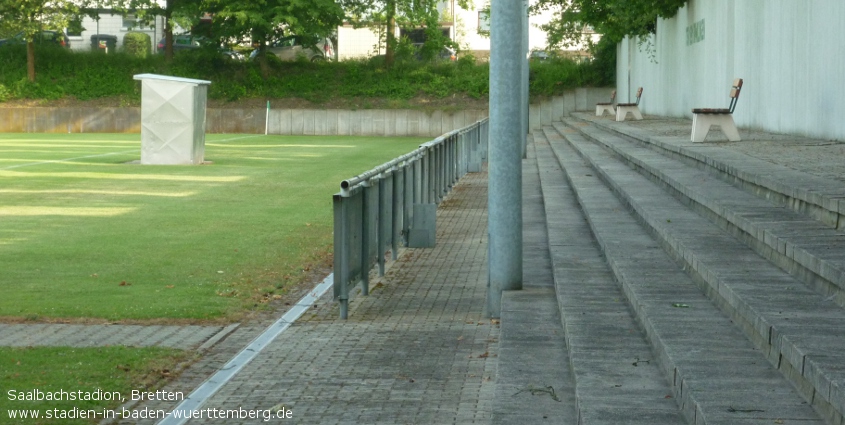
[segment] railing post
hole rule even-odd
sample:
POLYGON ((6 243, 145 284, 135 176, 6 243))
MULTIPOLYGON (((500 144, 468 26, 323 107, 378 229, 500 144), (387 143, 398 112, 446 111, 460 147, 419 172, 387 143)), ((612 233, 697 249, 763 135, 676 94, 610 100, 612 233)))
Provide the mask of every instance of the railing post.
POLYGON ((410 210, 413 204, 414 189, 413 170, 415 159, 414 162, 406 163, 403 167, 403 216, 401 232, 403 236, 403 246, 408 246, 408 237, 411 217, 410 210))
POLYGON ((391 171, 392 177, 392 218, 391 241, 391 246, 392 260, 398 260, 399 235, 402 223, 401 222, 404 215, 401 211, 403 204, 403 197, 401 193, 404 185, 400 186, 400 180, 402 176, 398 173, 398 169, 394 167, 391 171))
POLYGON ((386 239, 385 224, 387 221, 388 208, 386 202, 386 176, 380 174, 378 181, 378 186, 379 190, 378 197, 378 223, 376 228, 377 230, 377 259, 379 276, 384 276, 385 270, 385 261, 384 254, 386 250, 386 239))
POLYGON ((371 194, 372 187, 369 180, 365 180, 362 184, 361 194, 362 200, 362 228, 360 265, 361 273, 361 281, 362 295, 369 295, 369 273, 371 257, 370 254, 370 234, 371 194))
POLYGON ((338 299, 340 306, 340 319, 346 319, 348 315, 348 305, 349 293, 348 289, 349 277, 349 269, 348 265, 349 249, 348 245, 349 241, 348 226, 347 198, 339 194, 333 196, 335 232, 334 239, 335 252, 334 263, 334 274, 335 278, 334 293, 335 298, 338 299))

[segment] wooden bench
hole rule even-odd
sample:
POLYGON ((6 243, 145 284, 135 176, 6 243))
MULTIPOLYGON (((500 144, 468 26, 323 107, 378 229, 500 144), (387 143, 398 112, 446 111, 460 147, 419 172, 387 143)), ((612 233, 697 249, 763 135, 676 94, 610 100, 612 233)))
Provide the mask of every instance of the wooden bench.
POLYGON ((616 121, 624 121, 630 112, 636 120, 642 120, 643 118, 638 106, 643 91, 643 87, 639 87, 637 91, 635 103, 620 103, 616 105, 616 121))
POLYGON ((604 102, 596 104, 596 116, 603 116, 604 112, 606 111, 612 114, 616 113, 615 112, 615 104, 614 106, 616 95, 616 90, 611 91, 611 97, 610 102, 604 102))
POLYGON ((741 139, 732 116, 743 84, 743 79, 735 79, 730 92, 730 101, 729 108, 724 109, 716 108, 698 108, 692 110, 693 116, 693 121, 691 137, 692 142, 703 142, 705 139, 712 125, 718 125, 723 133, 727 136, 729 141, 740 141, 741 139))

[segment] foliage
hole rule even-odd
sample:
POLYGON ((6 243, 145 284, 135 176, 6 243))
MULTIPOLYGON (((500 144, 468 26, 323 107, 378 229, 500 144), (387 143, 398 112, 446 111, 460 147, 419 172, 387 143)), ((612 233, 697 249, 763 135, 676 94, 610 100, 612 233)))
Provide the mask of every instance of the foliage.
POLYGON ((33 38, 42 30, 62 30, 67 27, 72 19, 78 15, 80 9, 77 3, 72 0, 0 0, 0 20, 6 30, 23 33, 24 37, 27 41, 27 60, 26 67, 28 80, 34 83, 36 76, 33 38))
MULTIPOLYGON (((26 82, 24 46, 3 46, 0 50, 0 84, 7 88, 6 99, 54 99, 69 96, 84 100, 105 97, 117 97, 135 102, 140 100, 139 86, 132 76, 144 72, 210 80, 209 97, 213 99, 232 100, 247 98, 300 98, 319 103, 336 98, 380 98, 402 102, 420 96, 442 98, 458 94, 481 100, 488 95, 489 64, 475 64, 470 56, 461 55, 458 62, 413 60, 411 46, 399 43, 408 49, 408 60, 399 60, 393 68, 386 68, 382 58, 365 60, 319 63, 274 61, 267 64, 268 72, 265 77, 257 63, 233 61, 221 55, 214 49, 181 52, 168 64, 160 54, 141 58, 121 52, 102 56, 89 52, 71 52, 64 49, 36 49, 43 79, 36 84, 26 82)), ((609 44, 605 54, 597 55, 593 63, 575 64, 565 58, 534 64, 536 83, 532 83, 532 95, 554 95, 563 90, 581 86, 602 86, 612 82, 615 47, 609 44), (602 64, 610 64, 609 70, 602 71, 602 64)))
POLYGON ((126 53, 130 55, 143 58, 150 54, 151 46, 151 38, 147 33, 137 32, 128 32, 124 35, 123 44, 123 48, 126 53))
MULTIPOLYGON (((379 51, 383 45, 386 51, 385 64, 388 68, 393 66, 394 61, 401 58, 404 41, 395 38, 392 29, 397 27, 406 32, 406 36, 414 43, 423 43, 419 53, 426 59, 434 58, 444 46, 457 47, 452 41, 443 35, 440 29, 441 14, 438 8, 444 2, 436 0, 352 0, 347 2, 347 19, 356 26, 369 26, 384 38, 379 41, 379 51), (413 32, 413 36, 407 35, 413 32)), ((467 0, 462 0, 458 3, 468 7, 467 0)), ((454 12, 449 10, 443 10, 448 14, 454 12)))
POLYGON ((643 37, 655 32, 657 19, 673 17, 688 0, 541 0, 531 8, 535 11, 551 9, 560 10, 555 19, 540 27, 548 33, 549 46, 570 46, 588 43, 587 35, 584 30, 586 26, 591 26, 595 31, 615 44, 626 36, 643 37))
POLYGON ((0 47, 0 83, 9 88, 9 99, 23 98, 38 99, 57 99, 66 96, 72 96, 82 100, 111 96, 137 97, 140 93, 132 76, 139 73, 152 72, 163 69, 163 61, 157 54, 146 58, 140 58, 121 52, 105 55, 94 52, 76 52, 45 46, 37 46, 35 53, 36 60, 40 65, 40 79, 36 82, 29 82, 26 77, 26 46, 14 45, 0 47))

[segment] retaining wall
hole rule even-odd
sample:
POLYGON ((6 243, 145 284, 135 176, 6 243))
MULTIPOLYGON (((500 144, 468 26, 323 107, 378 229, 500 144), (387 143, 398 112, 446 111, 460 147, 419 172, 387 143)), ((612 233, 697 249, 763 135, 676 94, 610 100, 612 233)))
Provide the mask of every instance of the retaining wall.
MULTIPOLYGON (((402 136, 436 137, 446 132, 467 126, 488 115, 487 110, 440 111, 394 110, 271 109, 269 116, 269 134, 297 135, 325 135, 402 136)), ((111 108, 75 108, 29 107, 25 108, 0 108, 0 132, 51 133, 140 133, 141 112, 139 107, 111 108)), ((559 97, 552 98, 532 104, 529 110, 529 124, 531 129, 548 124, 573 111, 592 111, 596 102, 607 100, 611 88, 583 88, 570 91, 559 97)), ((266 109, 207 109, 207 133, 264 133, 266 109)))

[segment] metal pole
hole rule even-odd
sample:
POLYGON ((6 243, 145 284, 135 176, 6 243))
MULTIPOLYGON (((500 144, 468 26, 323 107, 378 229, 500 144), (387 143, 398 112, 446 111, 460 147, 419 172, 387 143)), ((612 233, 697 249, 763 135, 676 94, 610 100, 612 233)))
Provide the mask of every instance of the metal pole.
POLYGON ((348 245, 349 239, 349 226, 348 199, 340 197, 340 203, 341 229, 340 229, 342 241, 341 245, 342 247, 340 255, 340 275, 338 277, 341 281, 338 297, 340 305, 340 318, 344 320, 348 318, 349 282, 349 249, 348 245))
POLYGON ((521 92, 521 112, 520 116, 522 121, 522 158, 527 158, 527 135, 531 130, 529 127, 529 72, 528 51, 529 47, 528 20, 528 4, 527 0, 522 0, 522 7, 521 20, 522 24, 521 39, 522 43, 521 48, 521 80, 520 84, 521 92))
POLYGON ((363 182, 361 191, 362 203, 361 226, 362 226, 361 241, 361 253, 360 257, 361 261, 360 267, 361 273, 361 281, 362 295, 369 295, 369 278, 370 262, 372 258, 370 255, 370 244, 371 240, 370 236, 371 232, 370 227, 371 204, 370 193, 372 189, 369 180, 363 182))
POLYGON ((522 38, 513 36, 522 32, 523 1, 491 1, 491 32, 490 95, 489 99, 490 121, 488 220, 488 287, 486 313, 490 317, 500 317, 502 290, 522 289, 522 154, 522 129, 520 120, 521 106, 521 93, 520 82, 522 62, 526 60, 521 51, 522 38))
POLYGON ((394 168, 392 171, 392 197, 391 244, 391 249, 392 261, 398 260, 399 235, 402 222, 403 214, 400 214, 404 203, 404 197, 402 194, 402 190, 405 182, 401 181, 401 176, 398 169, 394 168))
POLYGON ((382 175, 378 181, 378 222, 376 230, 377 234, 377 252, 378 276, 384 276, 385 270, 385 255, 387 242, 387 238, 385 226, 389 224, 387 221, 387 216, 388 212, 386 194, 386 176, 382 175))

